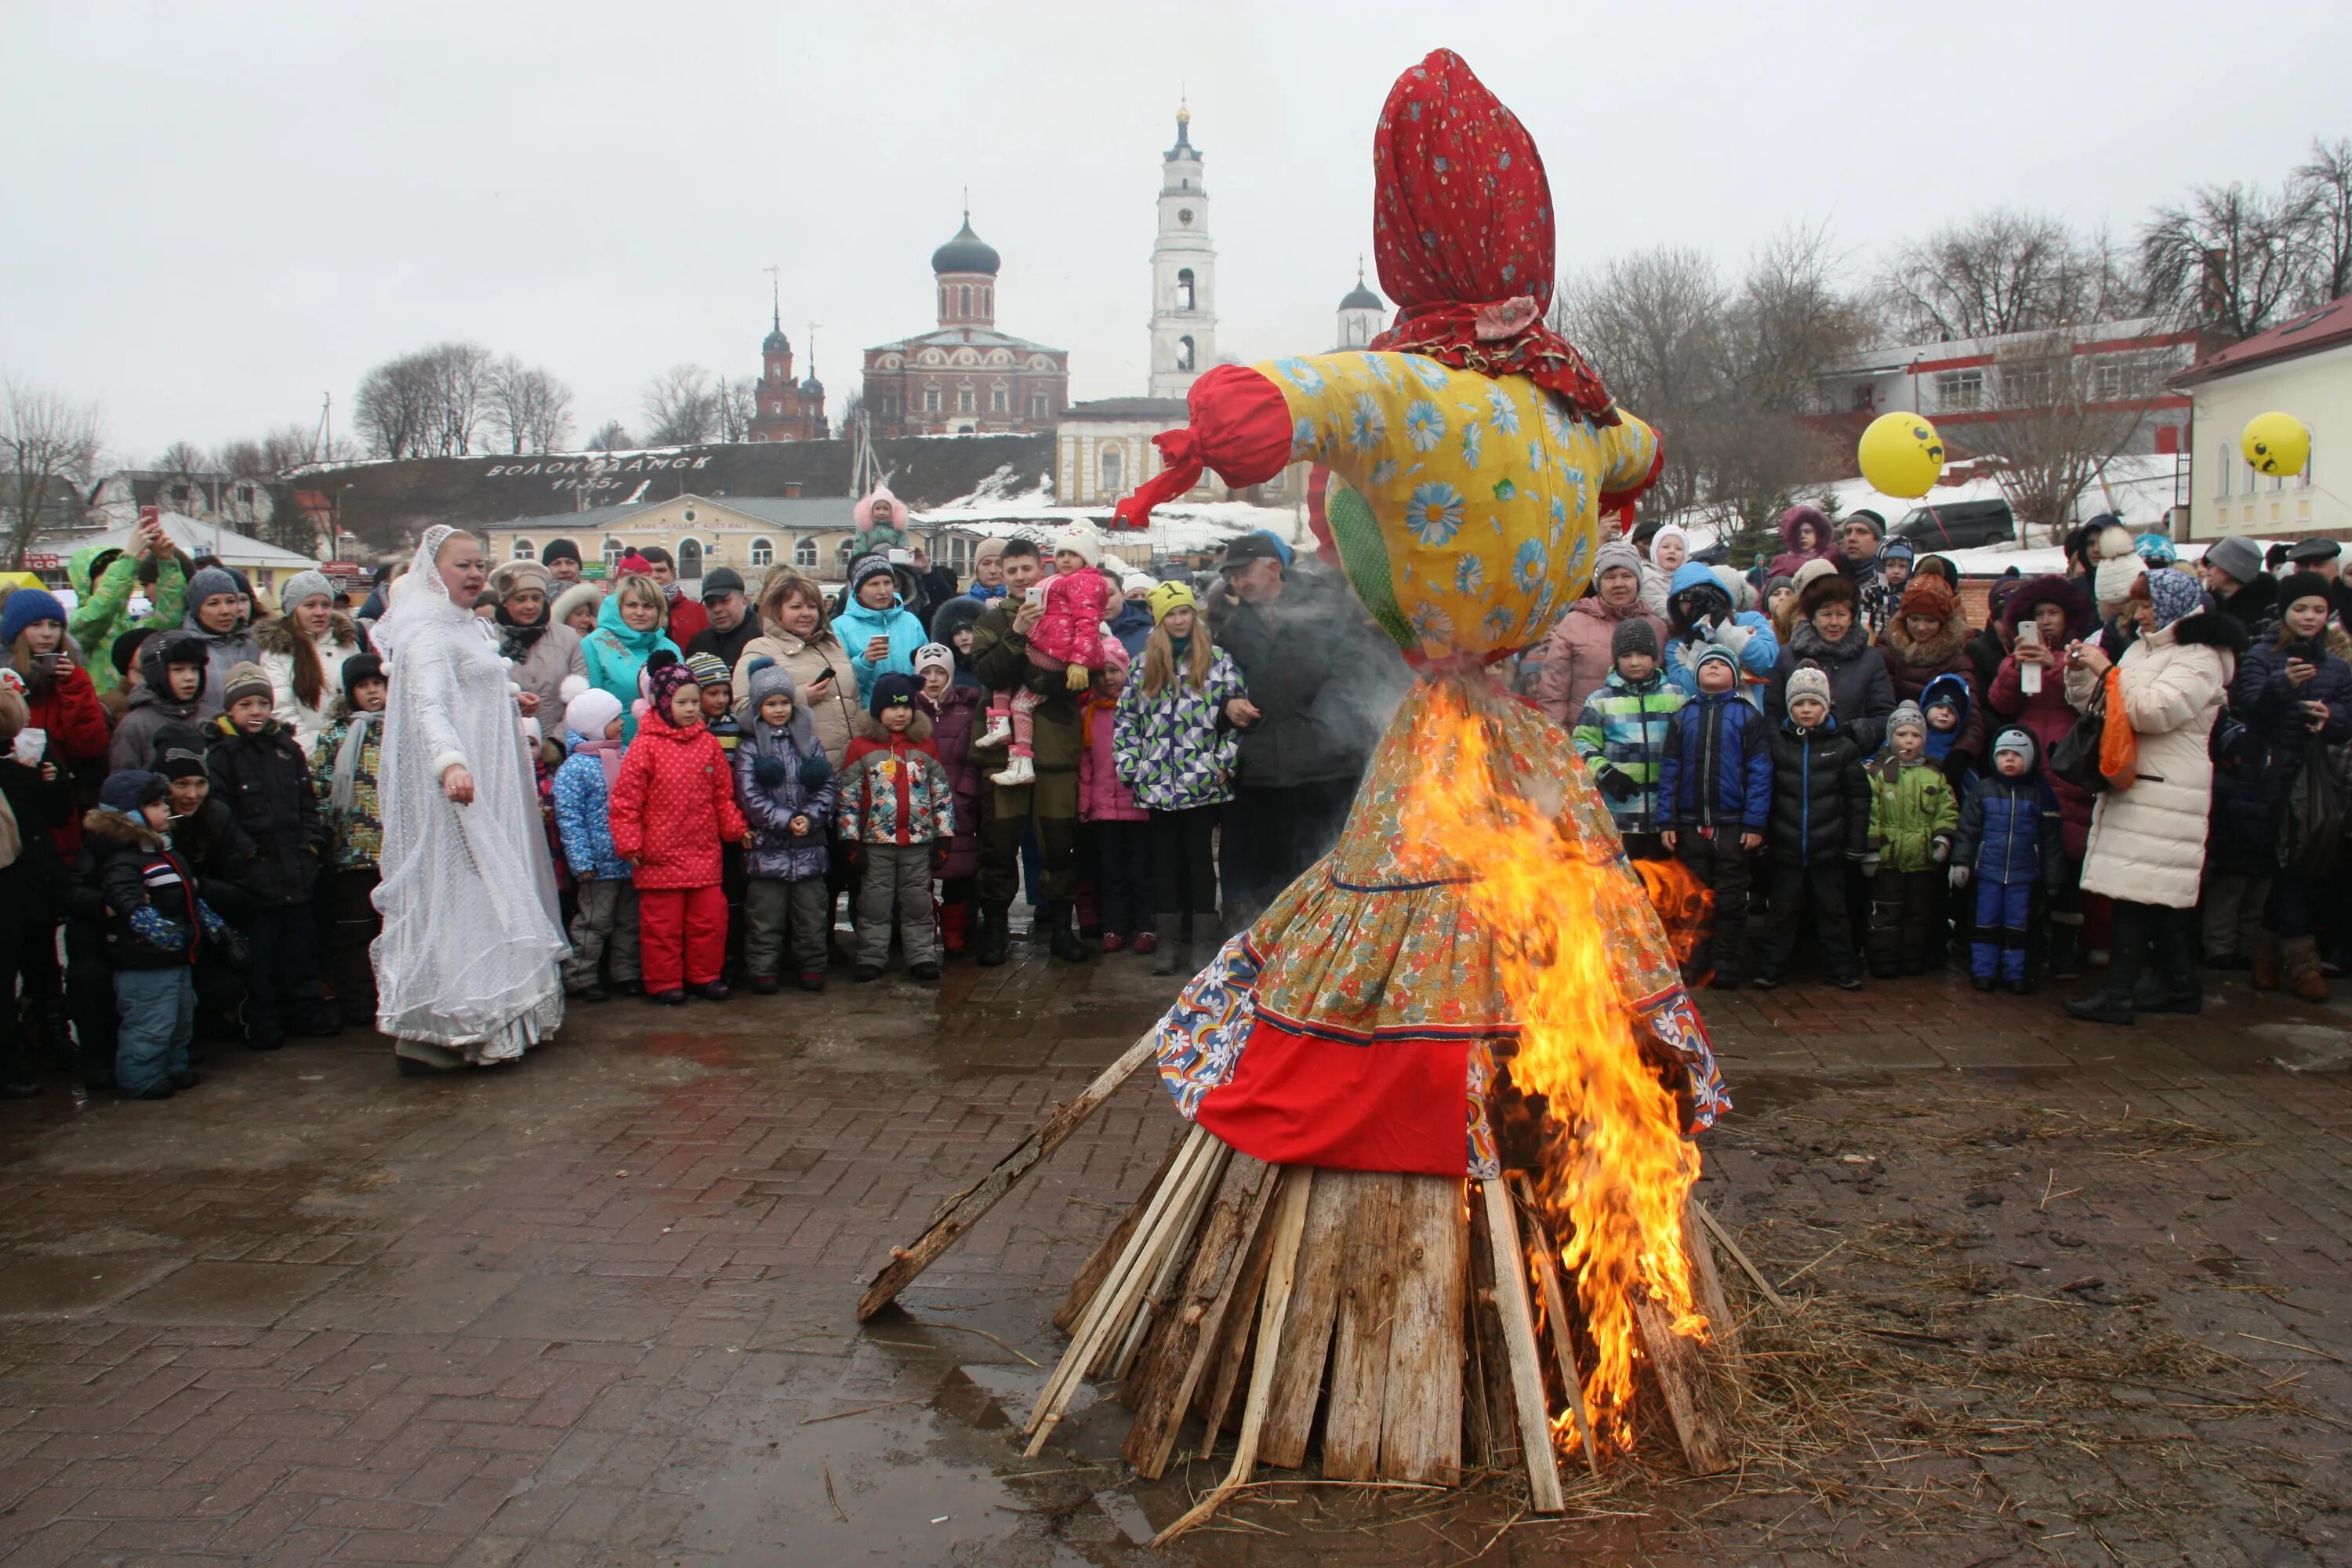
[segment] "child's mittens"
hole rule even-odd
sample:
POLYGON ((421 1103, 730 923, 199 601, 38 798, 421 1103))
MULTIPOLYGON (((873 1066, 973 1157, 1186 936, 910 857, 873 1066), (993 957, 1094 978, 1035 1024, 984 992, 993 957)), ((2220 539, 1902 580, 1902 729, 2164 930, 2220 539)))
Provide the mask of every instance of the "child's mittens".
POLYGON ((1956 889, 1967 887, 1971 878, 1971 868, 1965 865, 1956 865, 1951 867, 1948 875, 1949 885, 1956 889))
POLYGON ((1092 674, 1083 664, 1070 663, 1066 668, 1066 684, 1068 689, 1074 692, 1085 690, 1092 682, 1092 674))
POLYGON ((1947 840, 1938 837, 1931 845, 1931 856, 1935 864, 1941 865, 1948 861, 1950 851, 1950 843, 1947 840))
POLYGON ((1632 798, 1638 791, 1638 786, 1629 775, 1612 764, 1602 763, 1596 772, 1596 781, 1599 788, 1609 798, 1615 801, 1622 801, 1632 798))
POLYGON ((784 783, 787 775, 782 759, 771 755, 762 755, 755 760, 752 772, 755 782, 764 789, 772 789, 784 783))

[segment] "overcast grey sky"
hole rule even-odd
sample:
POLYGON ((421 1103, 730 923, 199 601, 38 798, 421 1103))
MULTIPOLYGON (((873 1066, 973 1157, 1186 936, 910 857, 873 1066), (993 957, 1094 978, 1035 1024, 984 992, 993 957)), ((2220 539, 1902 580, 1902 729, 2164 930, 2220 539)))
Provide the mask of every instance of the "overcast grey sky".
POLYGON ((1219 256, 1220 353, 1245 359, 1323 346, 1370 231, 1370 127, 1391 80, 1432 47, 1457 49, 1537 135, 1557 194, 1564 271, 1661 241, 1699 245, 1735 265, 1759 237, 1794 219, 1825 220, 1863 267, 1893 241, 2002 203, 2129 231, 2149 205, 2201 181, 2279 180, 2315 135, 2352 135, 2352 5, 2284 2, 2254 13, 2157 3, 1434 5, 152 5, 11 0, 0 21, 11 68, 0 133, 0 371, 101 403, 114 456, 143 460, 177 437, 206 445, 317 415, 323 390, 343 409, 368 365, 425 342, 466 337, 547 365, 574 386, 580 432, 614 416, 635 426, 645 378, 679 361, 750 374, 768 318, 768 264, 782 263, 785 323, 804 363, 809 320, 834 415, 856 385, 857 350, 930 325, 928 254, 954 230, 967 184, 975 228, 1003 252, 999 324, 1071 352, 1076 397, 1141 392, 1156 183, 1181 90, 1189 92, 1219 256))

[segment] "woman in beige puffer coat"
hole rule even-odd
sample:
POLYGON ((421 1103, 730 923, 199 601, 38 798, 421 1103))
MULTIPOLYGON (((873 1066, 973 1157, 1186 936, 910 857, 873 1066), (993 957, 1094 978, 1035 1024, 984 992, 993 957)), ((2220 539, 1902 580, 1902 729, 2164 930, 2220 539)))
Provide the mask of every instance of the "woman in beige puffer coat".
MULTIPOLYGON (((2212 768, 2208 747, 2247 636, 2235 620, 2206 610, 2202 590, 2187 574, 2165 568, 2138 578, 2128 600, 2140 634, 2113 667, 2119 672, 2120 698, 2137 741, 2137 773, 2127 788, 2107 790, 2097 796, 2080 883, 2083 892, 2106 895, 2116 902, 2108 980, 2099 993, 2066 1005, 2069 1014, 2090 1021, 2133 1023, 2136 983, 2153 954, 2168 1011, 2200 1010, 2198 904, 2212 795, 2212 768)), ((2111 662, 2095 642, 2070 651, 2066 697, 2078 710, 2089 708, 2111 662)))
POLYGON ((745 644, 737 664, 731 687, 740 717, 750 719, 750 663, 764 656, 781 664, 808 704, 815 738, 835 768, 842 766, 856 719, 862 712, 856 676, 848 653, 826 624, 822 591, 813 579, 789 568, 772 572, 761 594, 762 635, 745 644), (824 687, 812 693, 821 678, 829 677, 824 687))

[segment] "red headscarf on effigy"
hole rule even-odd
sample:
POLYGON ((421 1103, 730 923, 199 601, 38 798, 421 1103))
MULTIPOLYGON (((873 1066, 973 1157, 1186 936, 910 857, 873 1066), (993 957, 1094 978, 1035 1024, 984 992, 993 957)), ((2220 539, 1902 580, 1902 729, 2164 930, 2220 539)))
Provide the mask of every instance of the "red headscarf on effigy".
POLYGON ((1616 425, 1620 419, 1607 388, 1573 346, 1543 322, 1553 291, 1555 230, 1550 192, 1539 153, 1524 126, 1452 50, 1437 49, 1397 79, 1383 107, 1375 134, 1375 249, 1381 283, 1400 307, 1397 320, 1370 347, 1418 353, 1491 377, 1517 374, 1555 393, 1598 425, 1616 425))

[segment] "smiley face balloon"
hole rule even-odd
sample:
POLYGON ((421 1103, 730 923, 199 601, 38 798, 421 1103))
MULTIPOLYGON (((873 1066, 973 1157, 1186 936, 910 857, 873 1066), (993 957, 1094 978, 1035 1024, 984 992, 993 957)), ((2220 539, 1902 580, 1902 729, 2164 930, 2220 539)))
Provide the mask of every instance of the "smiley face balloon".
POLYGON ((1938 480, 1945 464, 1945 447, 1931 423, 1915 414, 1906 412, 1883 415, 1864 430, 1858 446, 1858 460, 1863 476, 1880 493, 1901 500, 1921 497, 1938 480))
POLYGON ((2311 439, 2308 428, 2294 416, 2279 411, 2259 415, 2245 425, 2242 437, 2242 449, 2246 461, 2263 475, 2285 477, 2302 473, 2309 460, 2311 439))

